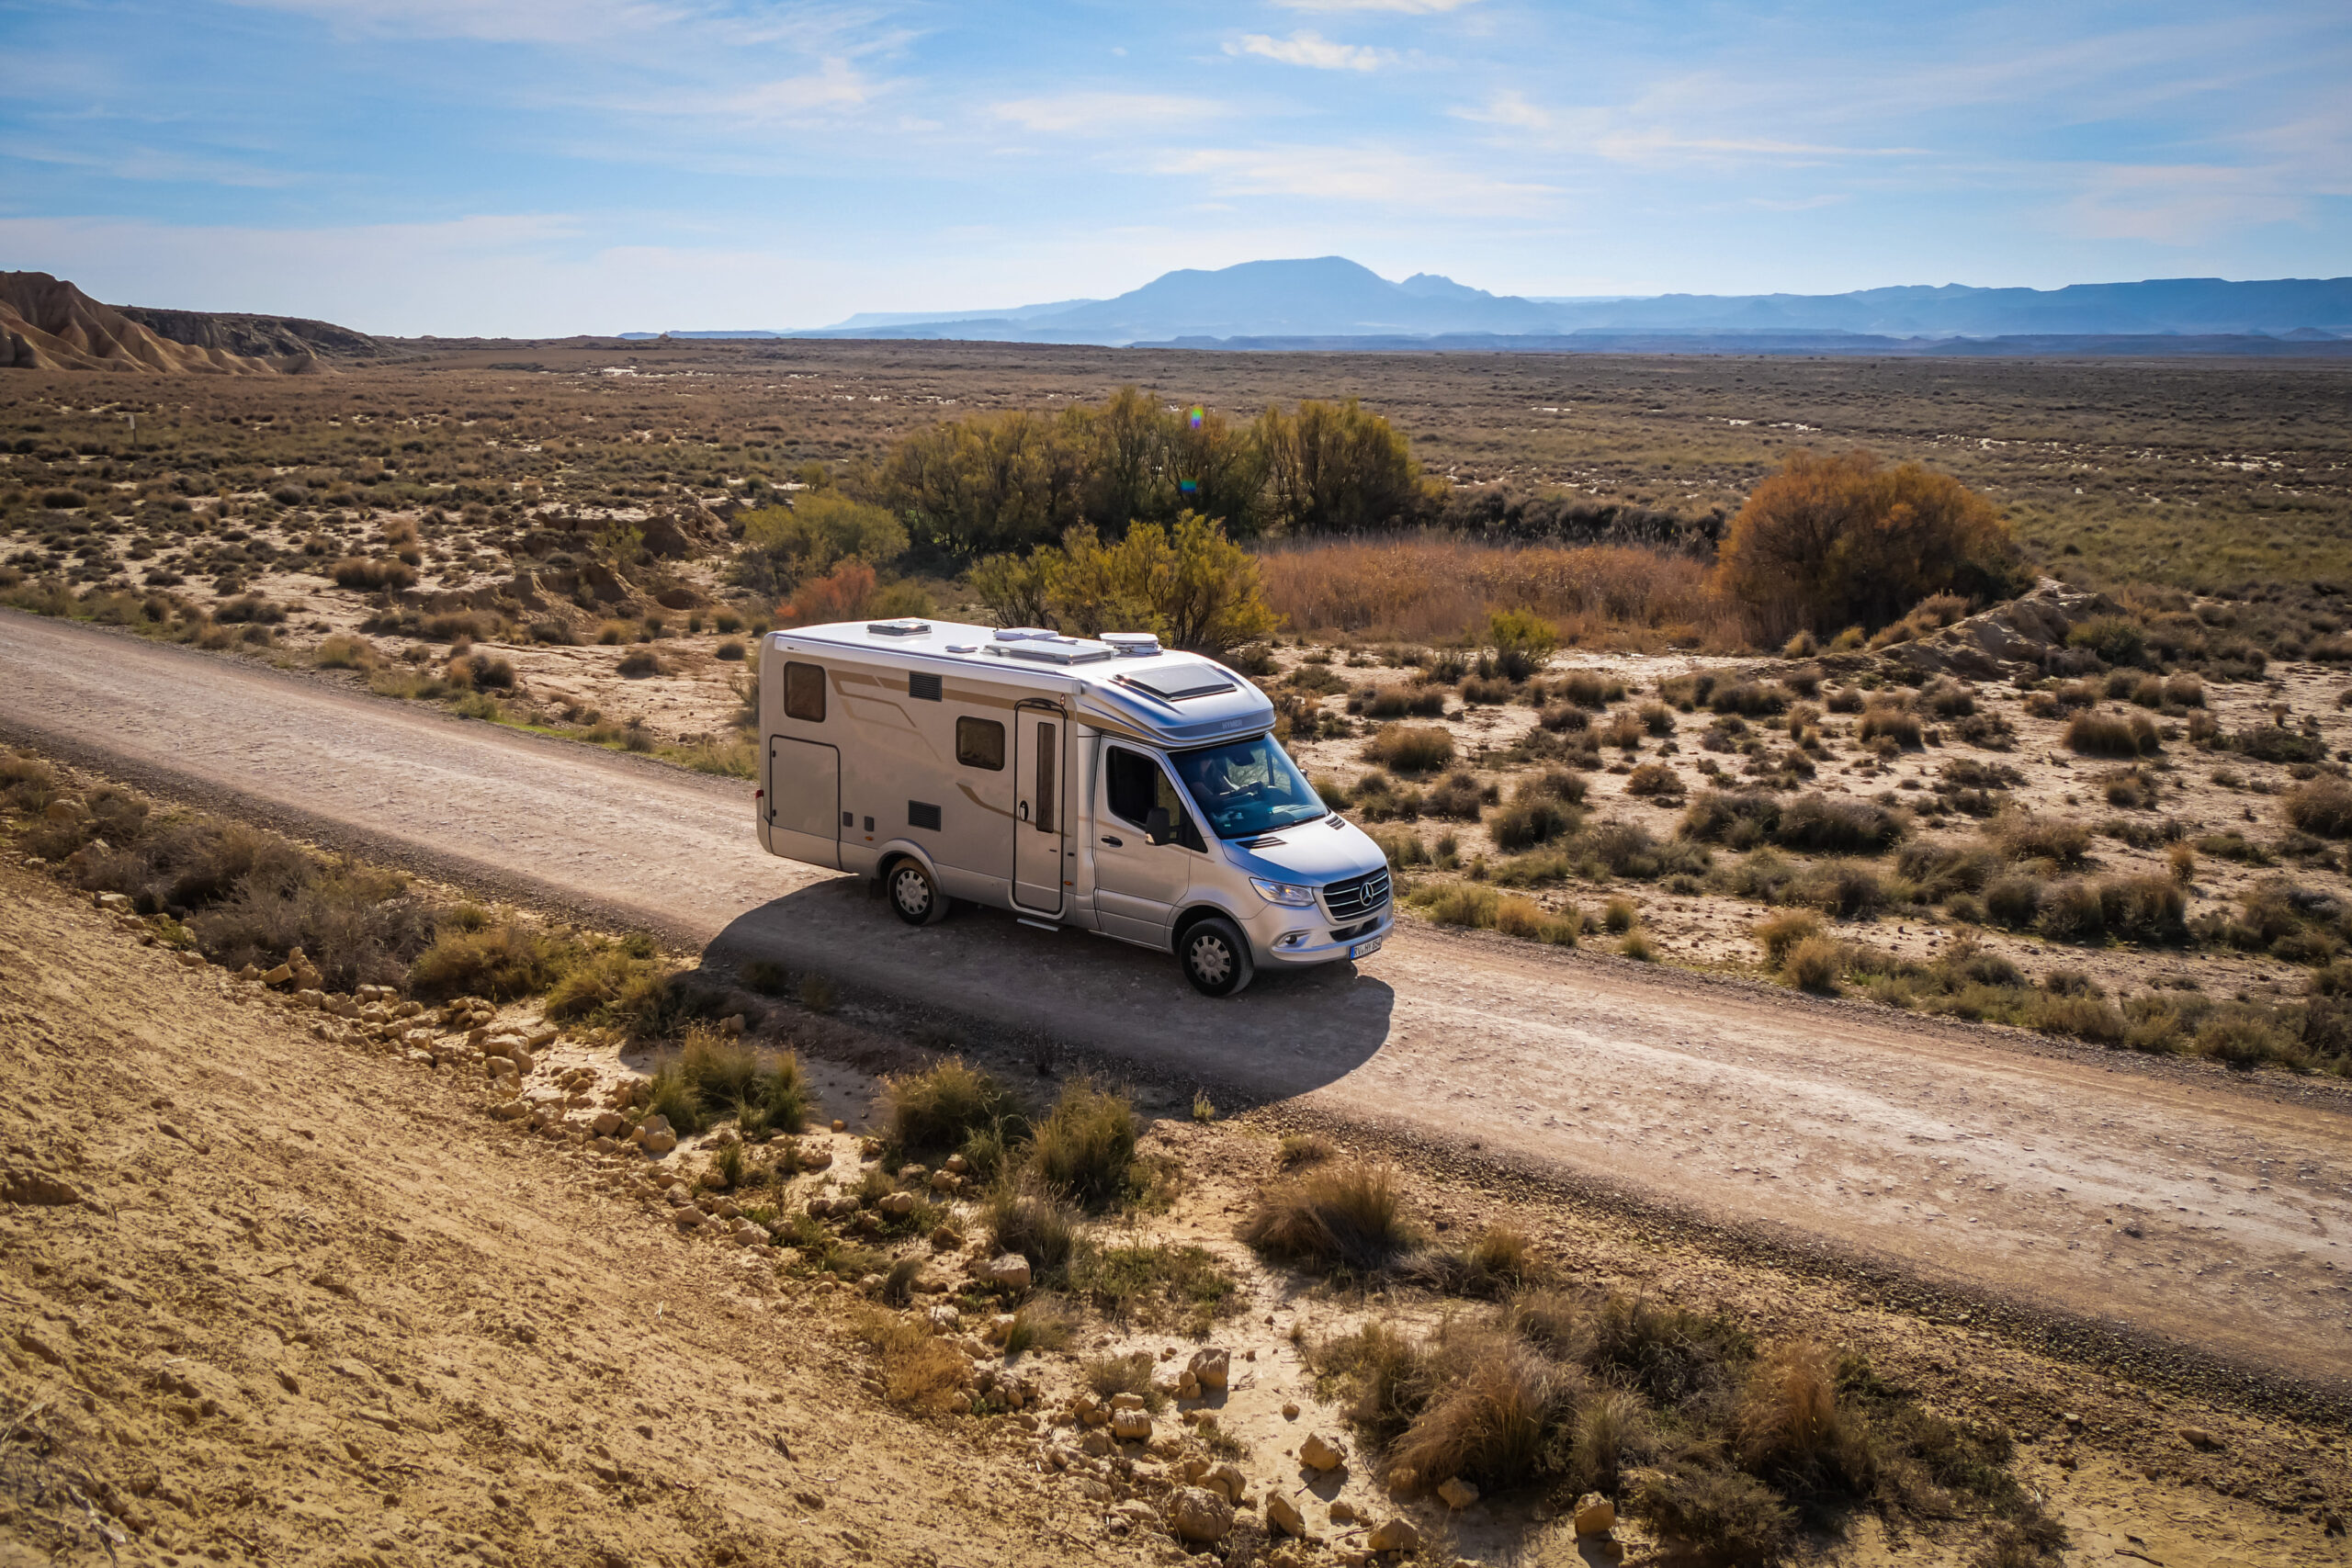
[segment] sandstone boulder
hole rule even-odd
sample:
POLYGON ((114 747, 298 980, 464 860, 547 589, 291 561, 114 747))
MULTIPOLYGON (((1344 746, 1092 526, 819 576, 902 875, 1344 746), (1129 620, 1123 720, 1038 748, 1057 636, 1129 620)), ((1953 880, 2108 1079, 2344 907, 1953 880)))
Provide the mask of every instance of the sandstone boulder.
POLYGON ((1033 1277, 1032 1268, 1027 1258, 1020 1253, 1006 1252, 992 1258, 979 1268, 979 1276, 984 1282, 1000 1289, 1018 1291, 1025 1291, 1031 1287, 1033 1277))
POLYGON ((1148 1441, 1152 1433, 1152 1421, 1147 1411, 1137 1410, 1116 1410, 1113 1412, 1111 1428, 1113 1437, 1119 1441, 1148 1441))
POLYGON ((1233 1529, 1234 1517, 1231 1504, 1222 1495, 1199 1487, 1183 1487, 1171 1495, 1169 1510, 1170 1529, 1181 1540, 1200 1545, 1222 1540, 1233 1529))
POLYGON ((1317 1433, 1309 1435, 1299 1449, 1299 1458, 1303 1463, 1319 1472, 1328 1472, 1344 1465, 1347 1453, 1342 1446, 1317 1433))
POLYGON ((1477 1500, 1479 1494, 1478 1487, 1457 1476, 1441 1483, 1436 1489, 1437 1495, 1450 1508, 1457 1511, 1468 1507, 1477 1500))
POLYGON ((1401 1517, 1392 1517, 1375 1527, 1367 1539, 1366 1545, 1374 1552, 1393 1551, 1407 1552, 1418 1551, 1421 1544, 1421 1533, 1412 1522, 1401 1517))
POLYGON ((1230 1352, 1224 1348, 1209 1347, 1196 1351, 1190 1359, 1188 1370, 1200 1385, 1208 1390, 1223 1390, 1228 1386, 1230 1371, 1230 1352))
POLYGON ((1574 1527, 1578 1536, 1595 1536, 1608 1534, 1616 1523, 1616 1511, 1611 1499, 1597 1493, 1587 1493, 1577 1502, 1573 1517, 1574 1527))
POLYGON ((1277 1491, 1269 1494, 1264 1509, 1268 1525, 1277 1532, 1304 1540, 1308 1534, 1305 1518, 1295 1499, 1287 1494, 1277 1491))

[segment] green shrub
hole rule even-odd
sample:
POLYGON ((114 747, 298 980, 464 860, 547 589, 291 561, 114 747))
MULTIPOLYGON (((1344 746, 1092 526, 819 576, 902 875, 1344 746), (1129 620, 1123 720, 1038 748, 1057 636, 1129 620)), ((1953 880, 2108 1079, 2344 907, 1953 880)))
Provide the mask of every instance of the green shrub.
POLYGON ((1453 884, 1430 890, 1422 899, 1429 917, 1437 924, 1474 929, 1493 929, 1498 918, 1500 897, 1494 888, 1475 884, 1453 884))
POLYGON ((1507 680, 1523 681, 1542 668, 1558 645, 1558 630, 1549 620, 1527 609, 1496 612, 1489 616, 1487 641, 1494 650, 1497 671, 1507 680))
POLYGON ((1839 860, 1819 863, 1807 869, 1799 878, 1794 890, 1796 899, 1846 919, 1876 911, 1888 901, 1888 891, 1877 874, 1868 866, 1853 861, 1839 860))
POLYGON ((996 1251, 1020 1253, 1032 1264, 1034 1280, 1062 1275, 1078 1246, 1080 1215, 1073 1206, 1057 1196, 1015 1181, 1002 1174, 989 1189, 981 1211, 996 1251))
POLYGON ((2108 615, 2090 618, 2069 628, 2064 640, 2068 647, 2089 650, 2109 665, 2129 665, 2139 660, 2145 644, 2145 632, 2138 622, 2126 616, 2108 615))
POLYGON ((615 942, 599 939, 570 951, 562 958, 544 1005, 545 1016, 555 1021, 579 1021, 645 1032, 655 1032, 676 1002, 671 965, 658 955, 648 938, 629 937, 615 942))
POLYGON ((1197 1245, 1136 1242, 1100 1248, 1081 1242, 1069 1271, 1070 1290, 1085 1296, 1106 1316, 1149 1325, 1174 1320, 1203 1334, 1216 1317, 1229 1314, 1238 1303, 1239 1284, 1212 1252, 1197 1245))
POLYGON ((1487 816, 1487 829, 1498 848, 1507 852, 1517 852, 1574 832, 1579 820, 1574 809, 1550 795, 1531 793, 1523 785, 1510 805, 1498 808, 1487 816))
POLYGON ((2064 942, 2086 942, 2098 939, 2104 932, 2104 908, 2097 888, 2081 880, 2067 880, 2044 890, 2035 918, 2036 928, 2053 940, 2064 942))
POLYGON ((560 943, 544 932, 512 918, 497 926, 471 926, 445 921, 432 943, 411 964, 408 979, 412 995, 436 1000, 468 994, 503 1001, 537 993, 552 983, 564 954, 560 943))
POLYGON ((1024 1132, 1015 1100, 999 1079, 956 1057, 949 1057, 916 1073, 886 1077, 882 1086, 887 1143, 897 1162, 916 1158, 930 1159, 954 1152, 976 1133, 1011 1125, 1024 1132))
POLYGON ((1088 1207, 1100 1207, 1124 1200, 1138 1186, 1136 1158, 1138 1128, 1129 1097, 1079 1078, 1066 1086, 1054 1109, 1035 1126, 1030 1167, 1049 1190, 1069 1195, 1088 1207))

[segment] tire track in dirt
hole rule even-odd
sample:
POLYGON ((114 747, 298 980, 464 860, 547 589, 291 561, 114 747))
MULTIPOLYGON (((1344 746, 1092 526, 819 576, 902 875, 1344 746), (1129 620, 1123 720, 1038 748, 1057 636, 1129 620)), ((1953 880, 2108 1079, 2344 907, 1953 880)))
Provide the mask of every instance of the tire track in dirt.
POLYGON ((1169 1080, 1197 1080, 1454 1143, 1807 1247, 1823 1244, 2009 1303, 2189 1345, 2226 1360, 2342 1393, 2352 1378, 2352 1125, 2338 1085, 2233 1081, 2199 1065, 2157 1066, 1600 958, 1408 928, 1364 967, 1266 978, 1234 1003, 1193 997, 1164 957, 982 914, 917 931, 899 926, 854 880, 764 857, 752 836, 748 787, 119 635, 0 614, 0 728, 154 786, 215 799, 404 861, 671 932, 725 960, 762 953, 990 1031, 1039 1034, 1169 1080))

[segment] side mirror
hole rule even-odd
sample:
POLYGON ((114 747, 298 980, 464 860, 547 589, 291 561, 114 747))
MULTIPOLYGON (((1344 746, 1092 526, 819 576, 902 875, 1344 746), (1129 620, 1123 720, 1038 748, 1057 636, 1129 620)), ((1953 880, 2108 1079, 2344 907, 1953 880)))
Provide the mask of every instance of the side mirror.
POLYGON ((1148 843, 1157 846, 1168 844, 1172 839, 1172 824, 1170 811, 1164 807, 1154 807, 1148 811, 1145 822, 1145 836, 1148 843))

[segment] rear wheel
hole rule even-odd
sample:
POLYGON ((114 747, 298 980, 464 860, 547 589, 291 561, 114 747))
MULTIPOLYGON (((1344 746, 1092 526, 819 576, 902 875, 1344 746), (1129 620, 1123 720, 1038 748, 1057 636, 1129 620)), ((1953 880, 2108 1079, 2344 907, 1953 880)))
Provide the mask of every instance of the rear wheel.
POLYGON ((1220 998, 1234 995, 1248 986, 1255 974, 1248 942, 1235 924, 1221 917, 1209 917, 1188 928, 1182 941, 1179 956, 1188 981, 1204 995, 1220 998))
POLYGON ((887 875, 886 884, 894 912, 909 925, 923 926, 938 922, 946 916, 948 905, 932 874, 918 861, 904 859, 895 863, 887 875))

